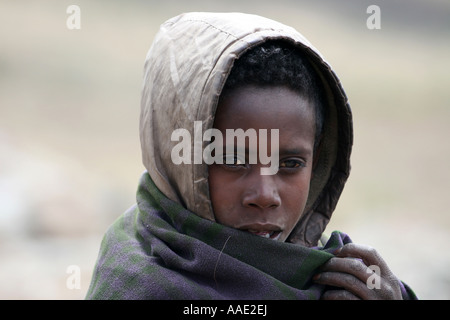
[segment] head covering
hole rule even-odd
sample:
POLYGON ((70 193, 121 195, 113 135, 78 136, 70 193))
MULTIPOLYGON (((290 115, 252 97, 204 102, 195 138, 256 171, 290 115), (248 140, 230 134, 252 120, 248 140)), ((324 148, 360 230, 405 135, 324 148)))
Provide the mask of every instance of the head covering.
MULTIPOLYGON (((275 21, 259 16, 240 13, 211 13, 197 12, 182 14, 169 20, 162 25, 146 57, 141 105, 140 132, 143 162, 152 179, 160 191, 172 200, 200 216, 211 221, 215 220, 209 195, 208 169, 206 164, 174 164, 171 160, 171 135, 175 128, 184 128, 190 132, 191 137, 195 136, 194 121, 201 121, 203 125, 202 132, 212 127, 215 113, 221 91, 235 61, 247 50, 269 40, 284 40, 294 44, 306 53, 323 83, 326 94, 325 100, 327 112, 322 140, 312 181, 308 200, 303 216, 287 241, 311 246, 316 245, 333 212, 350 171, 350 156, 352 144, 352 123, 351 112, 343 89, 337 77, 320 53, 302 35, 292 28, 275 21)), ((190 141, 194 150, 194 141, 190 141)), ((202 150, 207 145, 205 141, 202 150)))

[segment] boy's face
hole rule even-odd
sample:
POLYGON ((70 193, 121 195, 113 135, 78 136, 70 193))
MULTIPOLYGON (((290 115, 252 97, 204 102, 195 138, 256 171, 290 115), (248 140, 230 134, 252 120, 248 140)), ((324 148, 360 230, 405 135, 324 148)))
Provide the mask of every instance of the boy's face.
MULTIPOLYGON (((314 110, 309 101, 290 89, 283 87, 261 87, 247 86, 232 91, 220 101, 216 114, 214 126, 222 132, 224 146, 235 141, 226 141, 226 129, 254 129, 257 133, 261 129, 279 129, 279 169, 275 175, 261 175, 261 168, 270 166, 270 164, 262 165, 258 158, 257 164, 248 164, 248 153, 244 162, 238 160, 233 164, 215 164, 209 165, 209 181, 212 204, 217 222, 235 228, 247 231, 256 235, 284 242, 299 220, 303 212, 308 196, 313 163, 313 152, 315 131, 314 110)), ((268 138, 268 154, 275 151, 276 146, 269 146, 272 139, 268 138)), ((236 156, 226 154, 224 149, 224 159, 236 156)))

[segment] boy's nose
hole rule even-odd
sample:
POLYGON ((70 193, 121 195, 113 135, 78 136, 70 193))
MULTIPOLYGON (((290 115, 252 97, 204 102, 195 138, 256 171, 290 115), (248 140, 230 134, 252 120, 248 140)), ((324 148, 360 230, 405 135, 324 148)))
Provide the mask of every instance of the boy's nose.
POLYGON ((242 201, 244 207, 251 207, 264 209, 271 208, 275 208, 281 206, 281 199, 279 195, 278 190, 275 179, 275 176, 271 175, 261 175, 257 169, 258 173, 253 174, 253 178, 249 180, 242 201))

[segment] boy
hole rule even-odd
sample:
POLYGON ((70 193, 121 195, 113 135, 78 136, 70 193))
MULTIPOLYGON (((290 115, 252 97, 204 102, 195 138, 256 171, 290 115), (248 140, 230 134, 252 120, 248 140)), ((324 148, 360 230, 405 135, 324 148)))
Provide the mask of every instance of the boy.
POLYGON ((325 244, 320 239, 350 172, 349 160, 352 143, 352 119, 347 99, 337 77, 315 48, 294 29, 262 17, 237 13, 189 13, 172 18, 162 25, 147 55, 142 96, 140 132, 144 164, 147 170, 142 176, 137 194, 137 203, 118 219, 105 235, 87 298, 98 299, 401 299, 416 298, 411 290, 396 278, 374 249, 355 244, 343 233, 335 232, 325 244))

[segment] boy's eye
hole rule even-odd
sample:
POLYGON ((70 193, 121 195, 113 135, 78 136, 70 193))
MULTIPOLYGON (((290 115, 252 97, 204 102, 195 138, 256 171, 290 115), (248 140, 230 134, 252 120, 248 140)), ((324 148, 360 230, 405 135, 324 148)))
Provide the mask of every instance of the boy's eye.
POLYGON ((280 167, 283 168, 296 168, 305 167, 305 163, 303 161, 292 159, 287 159, 289 160, 285 160, 281 162, 280 163, 280 167))
POLYGON ((245 165, 245 161, 241 159, 236 155, 225 155, 223 158, 223 163, 227 165, 236 166, 240 166, 245 165))

